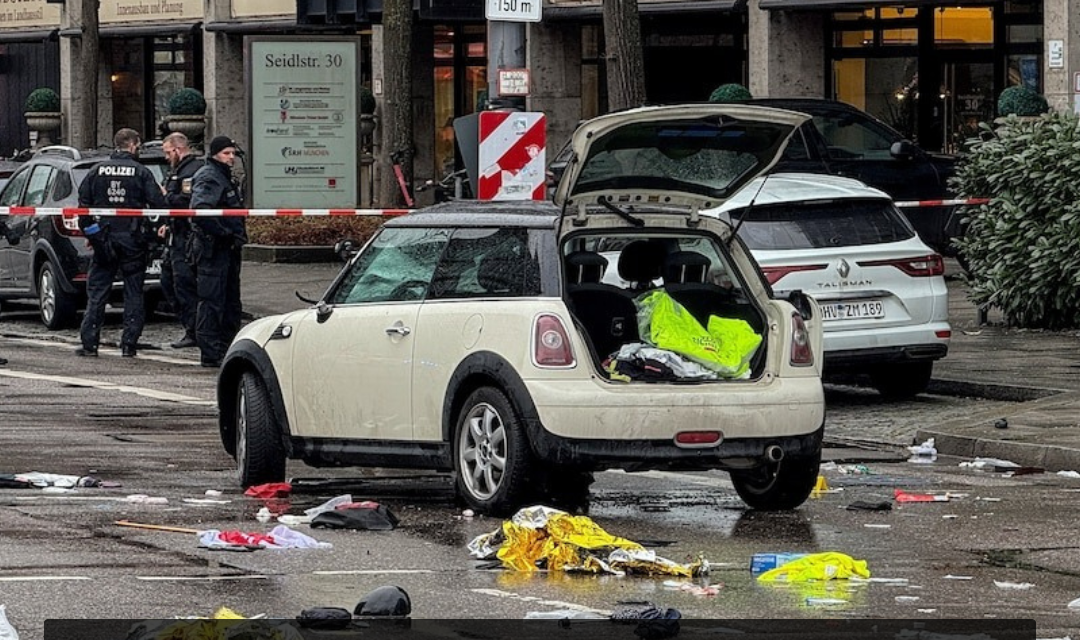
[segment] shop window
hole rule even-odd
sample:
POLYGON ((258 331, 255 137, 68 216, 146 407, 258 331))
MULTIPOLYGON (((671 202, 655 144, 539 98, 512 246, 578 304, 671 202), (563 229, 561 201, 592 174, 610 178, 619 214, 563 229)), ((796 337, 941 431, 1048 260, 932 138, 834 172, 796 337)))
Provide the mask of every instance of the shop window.
POLYGON ((991 8, 941 7, 934 10, 935 44, 993 44, 993 17, 991 8))

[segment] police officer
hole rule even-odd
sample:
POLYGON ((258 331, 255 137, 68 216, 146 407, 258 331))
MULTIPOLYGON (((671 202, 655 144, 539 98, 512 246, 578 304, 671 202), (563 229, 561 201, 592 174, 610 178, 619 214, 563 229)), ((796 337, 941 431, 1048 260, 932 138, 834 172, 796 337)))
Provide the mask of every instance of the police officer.
MULTIPOLYGON (((241 316, 240 282, 241 250, 247 239, 245 219, 241 217, 194 217, 192 243, 195 258, 198 301, 196 324, 196 338, 201 354, 201 364, 205 367, 219 367, 229 344, 240 328, 241 316)), ((217 136, 210 142, 208 161, 193 177, 191 207, 195 209, 233 209, 244 208, 243 197, 238 186, 232 179, 232 168, 238 153, 236 142, 225 136, 217 136)))
MULTIPOLYGON (((162 285, 173 297, 178 318, 185 331, 184 336, 170 345, 177 349, 196 347, 195 326, 197 303, 196 272, 189 258, 189 245, 191 233, 191 220, 181 217, 173 217, 168 222, 167 254, 162 273, 162 285)), ((187 136, 175 131, 165 137, 162 144, 163 151, 172 168, 165 182, 165 200, 171 209, 190 209, 193 177, 197 170, 203 166, 203 161, 192 153, 187 136)))
MULTIPOLYGON (((80 332, 82 345, 75 353, 80 356, 97 356, 101 328, 110 291, 118 273, 122 276, 124 294, 123 331, 121 339, 122 357, 134 357, 145 319, 143 289, 147 264, 148 244, 144 217, 80 216, 79 225, 94 251, 87 282, 88 301, 80 332)), ((139 132, 123 127, 114 136, 115 150, 109 158, 92 167, 79 188, 78 206, 117 209, 165 208, 163 193, 150 170, 138 162, 137 155, 141 140, 139 132)))
MULTIPOLYGON (((0 219, 0 235, 4 236, 7 241, 10 245, 17 245, 20 241, 20 236, 9 229, 4 220, 0 219)), ((7 359, 0 357, 0 366, 5 365, 8 363, 7 359)))

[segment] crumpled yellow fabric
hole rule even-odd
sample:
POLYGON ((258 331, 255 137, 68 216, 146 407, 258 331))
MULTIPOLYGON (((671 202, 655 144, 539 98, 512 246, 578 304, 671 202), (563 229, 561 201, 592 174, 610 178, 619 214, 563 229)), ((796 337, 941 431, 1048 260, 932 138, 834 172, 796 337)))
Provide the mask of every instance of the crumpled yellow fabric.
POLYGON ((639 333, 643 340, 659 348, 674 352, 696 362, 726 378, 737 378, 745 376, 749 369, 749 362, 762 340, 745 321, 711 316, 708 330, 687 310, 664 290, 658 289, 638 297, 635 301, 639 333))
POLYGON ((756 579, 761 582, 798 582, 840 580, 853 577, 870 578, 870 572, 866 561, 858 560, 840 552, 825 552, 805 556, 763 573, 756 579))
POLYGON ((623 574, 628 572, 642 574, 658 574, 691 577, 707 571, 708 562, 701 560, 688 564, 679 564, 660 557, 633 541, 610 534, 586 516, 574 516, 564 512, 544 507, 530 507, 521 510, 510 520, 505 521, 499 531, 477 537, 468 546, 473 557, 486 558, 497 540, 502 542, 494 553, 506 568, 521 572, 532 572, 544 568, 549 570, 623 574))

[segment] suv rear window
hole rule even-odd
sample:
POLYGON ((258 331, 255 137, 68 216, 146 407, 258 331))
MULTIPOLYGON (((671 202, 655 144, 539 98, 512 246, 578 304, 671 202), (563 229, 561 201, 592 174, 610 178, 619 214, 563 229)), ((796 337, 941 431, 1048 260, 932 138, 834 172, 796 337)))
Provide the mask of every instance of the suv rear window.
MULTIPOLYGON (((787 203, 780 205, 755 206, 747 220, 740 225, 738 234, 751 250, 791 250, 881 244, 903 241, 915 237, 915 231, 890 201, 880 200, 845 200, 841 201, 787 203)), ((745 213, 745 209, 731 211, 732 220, 738 220, 745 213)))

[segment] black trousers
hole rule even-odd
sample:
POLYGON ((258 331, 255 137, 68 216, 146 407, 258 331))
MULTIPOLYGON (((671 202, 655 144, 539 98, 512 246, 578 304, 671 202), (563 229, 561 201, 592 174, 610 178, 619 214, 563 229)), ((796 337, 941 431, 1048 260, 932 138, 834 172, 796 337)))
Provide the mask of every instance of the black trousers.
POLYGON ((119 274, 123 280, 124 303, 123 308, 123 331, 121 339, 121 346, 135 347, 143 331, 145 320, 144 291, 145 273, 147 266, 147 251, 134 240, 120 239, 107 241, 111 251, 103 252, 112 255, 103 255, 96 244, 87 280, 88 302, 81 326, 80 335, 83 348, 95 351, 99 345, 101 328, 104 320, 105 310, 113 284, 119 274))
POLYGON ((198 297, 196 282, 196 271, 189 255, 188 244, 191 232, 183 231, 172 235, 162 263, 161 284, 164 293, 186 334, 195 336, 198 297))
POLYGON ((195 240, 198 246, 195 252, 197 257, 196 282, 198 297, 196 324, 196 340, 200 349, 202 360, 210 362, 219 361, 224 357, 229 345, 240 328, 242 307, 240 292, 241 249, 219 240, 199 238, 195 240))

